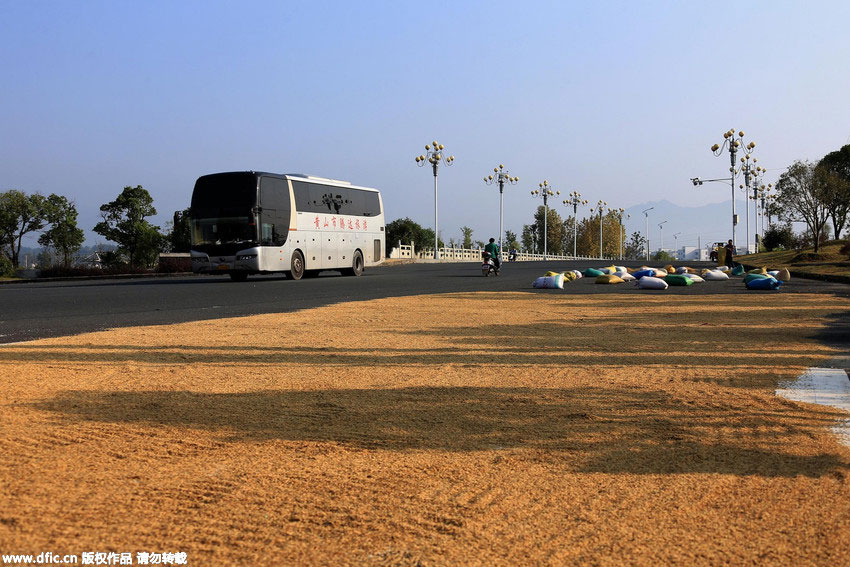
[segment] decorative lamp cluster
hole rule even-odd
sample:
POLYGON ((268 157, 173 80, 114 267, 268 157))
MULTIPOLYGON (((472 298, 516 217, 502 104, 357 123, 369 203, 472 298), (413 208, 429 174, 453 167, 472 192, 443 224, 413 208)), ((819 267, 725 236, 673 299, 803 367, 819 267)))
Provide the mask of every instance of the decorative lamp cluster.
POLYGON ((439 244, 438 217, 438 197, 437 180, 439 163, 442 163, 447 166, 453 165, 454 159, 453 155, 446 157, 442 153, 445 148, 443 144, 439 144, 436 140, 429 144, 424 145, 427 153, 415 157, 415 161, 419 167, 424 166, 426 162, 431 164, 434 177, 435 215, 434 231, 435 235, 434 252, 434 258, 439 260, 439 244))
POLYGON ((499 250, 502 251, 503 247, 503 243, 502 239, 503 235, 503 196, 505 184, 514 185, 520 181, 518 177, 511 176, 508 170, 505 169, 503 163, 493 169, 495 176, 493 174, 484 177, 484 182, 488 185, 498 184, 500 193, 500 202, 499 233, 499 250))

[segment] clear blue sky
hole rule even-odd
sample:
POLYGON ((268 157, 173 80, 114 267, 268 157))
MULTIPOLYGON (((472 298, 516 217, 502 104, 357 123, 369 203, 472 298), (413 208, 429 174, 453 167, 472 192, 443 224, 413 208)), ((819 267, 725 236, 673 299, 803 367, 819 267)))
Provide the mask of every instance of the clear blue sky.
POLYGON ((686 206, 728 200, 729 190, 718 184, 695 189, 688 178, 724 176, 729 158, 715 158, 708 149, 731 127, 745 130, 774 179, 793 159, 815 159, 850 142, 850 2, 429 2, 53 2, 0 0, 0 188, 63 194, 77 202, 81 226, 89 230, 99 220, 98 206, 115 198, 124 186, 142 184, 154 197, 160 226, 188 204, 194 179, 208 172, 246 169, 310 173, 382 189, 388 221, 407 215, 427 227, 433 224, 433 179, 428 169, 415 167, 414 157, 436 138, 457 161, 440 174, 440 229, 444 239, 459 237, 462 224, 472 226, 475 238, 484 240, 498 231, 498 191, 481 181, 500 161, 522 180, 505 195, 505 227, 519 232, 538 203, 527 194, 544 178, 565 194, 577 188, 591 203, 601 198, 616 208, 664 199, 686 206))

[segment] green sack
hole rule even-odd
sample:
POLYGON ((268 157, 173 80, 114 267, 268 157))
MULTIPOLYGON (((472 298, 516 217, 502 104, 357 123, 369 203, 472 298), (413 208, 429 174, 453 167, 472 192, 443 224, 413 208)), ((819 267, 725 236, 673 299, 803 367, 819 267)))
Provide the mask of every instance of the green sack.
POLYGON ((766 274, 748 273, 744 278, 744 283, 746 284, 753 280, 760 279, 766 279, 768 278, 775 279, 771 276, 766 274))
POLYGON ((744 269, 742 265, 738 264, 731 269, 731 274, 736 276, 740 276, 744 274, 744 269))
POLYGON ((584 273, 583 272, 584 277, 592 277, 594 278, 604 274, 603 273, 602 271, 594 268, 590 268, 586 269, 584 273))
POLYGON ((662 279, 671 286, 686 286, 693 285, 693 280, 685 276, 677 274, 669 274, 662 279))

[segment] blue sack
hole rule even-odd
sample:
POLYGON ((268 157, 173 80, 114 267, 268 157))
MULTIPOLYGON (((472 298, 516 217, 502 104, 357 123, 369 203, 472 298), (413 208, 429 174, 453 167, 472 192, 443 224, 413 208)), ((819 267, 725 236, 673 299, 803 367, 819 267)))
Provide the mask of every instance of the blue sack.
POLYGON ((641 278, 646 276, 655 277, 656 273, 655 269, 646 269, 644 270, 640 270, 632 273, 632 276, 637 279, 641 279, 641 278))
POLYGON ((745 283, 748 290, 774 290, 779 289, 782 284, 782 282, 773 278, 757 278, 745 283))

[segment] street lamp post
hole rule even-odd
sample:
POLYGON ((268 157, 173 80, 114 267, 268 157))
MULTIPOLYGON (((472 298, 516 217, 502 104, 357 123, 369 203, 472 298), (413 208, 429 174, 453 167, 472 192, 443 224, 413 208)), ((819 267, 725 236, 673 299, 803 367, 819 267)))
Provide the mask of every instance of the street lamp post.
MULTIPOLYGON (((757 223, 761 223, 759 234, 761 239, 757 239, 757 244, 763 240, 766 229, 765 223, 767 215, 767 206, 774 196, 768 192, 773 188, 773 184, 769 182, 768 186, 763 184, 754 190, 753 200, 756 202, 756 207, 758 212, 757 223)), ((758 247, 756 251, 758 252, 758 247)))
POLYGON ((646 225, 645 226, 645 235, 646 257, 646 261, 649 261, 650 248, 648 226, 648 212, 654 209, 654 207, 651 207, 643 211, 645 218, 646 225))
MULTIPOLYGON (((625 230, 623 220, 623 216, 626 210, 622 208, 617 209, 609 209, 609 211, 615 213, 618 219, 619 225, 619 259, 622 260, 623 258, 623 246, 625 238, 625 230)), ((626 215, 627 220, 631 215, 626 215)))
POLYGON ((673 236, 674 238, 674 258, 678 260, 678 250, 677 237, 682 233, 680 232, 676 233, 675 232, 673 236))
MULTIPOLYGON (((740 168, 744 175, 745 185, 739 185, 745 192, 746 210, 747 220, 746 224, 747 232, 747 253, 750 253, 750 247, 749 200, 755 201, 757 198, 756 194, 758 185, 758 178, 766 172, 762 167, 756 165, 758 158, 751 157, 750 153, 739 159, 742 164, 740 168), (748 194, 751 184, 751 178, 753 181, 753 195, 748 194)), ((755 232, 758 232, 758 226, 756 221, 754 228, 755 232)))
POLYGON ((743 147, 743 138, 745 134, 743 131, 739 131, 736 137, 735 129, 731 129, 723 134, 724 140, 723 144, 714 144, 711 149, 715 156, 720 156, 727 147, 730 154, 730 162, 731 166, 729 170, 731 174, 732 196, 732 233, 733 247, 736 246, 736 232, 737 218, 735 200, 735 176, 737 172, 735 168, 736 164, 736 158, 739 147, 747 155, 751 154, 755 147, 755 143, 751 142, 743 147))
POLYGON ((660 243, 659 247, 659 251, 663 251, 663 225, 669 221, 665 220, 658 224, 660 233, 659 239, 660 243))
POLYGON ((551 187, 545 179, 542 183, 539 183, 539 188, 531 191, 531 195, 535 197, 542 197, 544 202, 544 248, 543 259, 544 261, 548 260, 548 228, 547 224, 548 220, 548 197, 558 195, 560 195, 560 191, 552 191, 551 187))
POLYGON ((602 218, 603 211, 607 203, 601 200, 599 200, 593 210, 594 211, 598 210, 599 214, 600 230, 600 242, 599 247, 600 255, 600 259, 603 259, 603 216, 602 218))
POLYGON ((574 227, 573 252, 573 258, 577 257, 577 207, 580 205, 586 205, 589 201, 581 199, 581 193, 574 191, 569 194, 569 199, 563 201, 564 205, 572 206, 574 210, 573 223, 574 227))
POLYGON ((500 197, 499 222, 499 252, 502 253, 503 247, 502 239, 503 231, 503 200, 504 186, 506 183, 512 185, 517 183, 519 179, 518 177, 511 177, 508 171, 504 169, 504 167, 501 163, 498 168, 494 168, 495 178, 494 175, 490 175, 484 178, 484 182, 488 185, 498 184, 500 197))
POLYGON ((439 239, 438 226, 438 210, 437 201, 438 190, 437 185, 438 167, 440 163, 450 167, 454 161, 454 156, 444 157, 442 153, 445 147, 434 140, 432 144, 425 144, 426 154, 417 156, 415 160, 420 167, 424 166, 426 162, 431 163, 434 177, 435 218, 435 238, 434 259, 439 260, 439 248, 438 243, 439 239))

